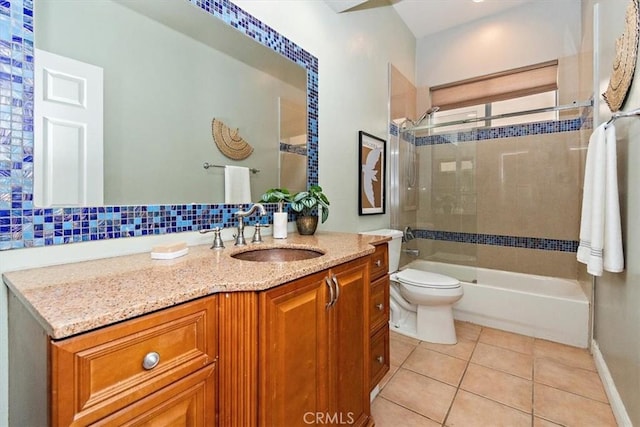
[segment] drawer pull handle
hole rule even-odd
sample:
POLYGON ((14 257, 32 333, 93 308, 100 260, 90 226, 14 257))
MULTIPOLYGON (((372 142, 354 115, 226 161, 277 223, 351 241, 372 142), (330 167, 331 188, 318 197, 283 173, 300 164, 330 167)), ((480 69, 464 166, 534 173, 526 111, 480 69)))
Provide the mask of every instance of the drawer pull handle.
POLYGON ((382 263, 382 261, 380 260, 376 260, 375 263, 376 267, 381 267, 382 263))
POLYGON ((379 356, 375 359, 381 364, 384 364, 384 358, 383 356, 379 356))
POLYGON ((376 305, 376 307, 379 311, 383 311, 384 309, 384 304, 380 303, 376 305))
POLYGON ((156 367, 160 361, 160 355, 156 352, 149 352, 149 353, 145 355, 142 365, 145 370, 150 370, 156 367))
POLYGON ((326 309, 328 309, 332 307, 335 302, 336 298, 335 295, 335 291, 331 281, 329 277, 325 277, 325 282, 329 289, 330 293, 330 299, 328 303, 326 303, 326 309))

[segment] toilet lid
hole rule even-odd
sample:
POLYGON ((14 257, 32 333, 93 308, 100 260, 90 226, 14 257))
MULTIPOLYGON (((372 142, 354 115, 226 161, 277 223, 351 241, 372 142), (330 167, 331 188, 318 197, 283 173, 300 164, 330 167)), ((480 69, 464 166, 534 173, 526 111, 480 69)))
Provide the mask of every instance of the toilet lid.
POLYGON ((406 269, 398 272, 396 275, 397 279, 402 283, 420 287, 437 288, 450 289, 459 287, 460 283, 457 279, 447 276, 435 273, 412 269, 406 269))

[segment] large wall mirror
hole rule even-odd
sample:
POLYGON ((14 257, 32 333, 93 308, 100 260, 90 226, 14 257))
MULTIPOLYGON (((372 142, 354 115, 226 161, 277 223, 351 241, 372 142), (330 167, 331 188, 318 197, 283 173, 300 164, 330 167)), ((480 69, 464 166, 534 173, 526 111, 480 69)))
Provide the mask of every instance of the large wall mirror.
MULTIPOLYGON (((147 204, 224 203, 224 168, 204 168, 202 164, 246 166, 259 171, 251 176, 252 200, 257 200, 266 189, 279 186, 280 148, 279 99, 288 99, 302 105, 306 115, 306 69, 246 36, 184 0, 162 1, 131 1, 67 2, 56 0, 40 0, 34 3, 37 26, 34 45, 38 49, 61 56, 50 68, 59 70, 65 57, 72 60, 70 67, 78 67, 76 60, 102 69, 102 83, 86 79, 86 84, 103 86, 102 118, 103 144, 92 147, 93 141, 88 140, 84 149, 88 152, 94 148, 103 154, 94 156, 97 166, 87 165, 91 171, 103 170, 103 200, 96 203, 105 205, 147 204), (211 122, 214 117, 237 132, 255 150, 247 159, 237 160, 226 157, 213 142, 211 122)), ((65 145, 65 141, 46 141, 37 137, 48 131, 44 129, 35 139, 36 155, 65 145), (46 148, 38 151, 40 141, 46 148)), ((40 189, 52 188, 48 184, 38 185, 42 174, 44 181, 52 177, 36 162, 36 202, 48 206, 38 195, 40 189)), ((46 84, 36 77, 36 132, 39 124, 38 107, 46 84)), ((40 54, 36 67, 49 67, 48 55, 40 54)), ((306 128, 306 117, 298 117, 299 125, 306 128)), ((301 172, 306 178, 306 161, 296 164, 304 168, 301 172)), ((87 198, 93 205, 97 197, 90 193, 87 198)), ((53 131, 62 140, 66 132, 53 131)), ((59 196, 66 202, 69 193, 65 192, 59 196)), ((62 115, 66 106, 57 101, 62 115)))
MULTIPOLYGON (((0 250, 133 236, 196 230, 213 226, 232 226, 234 205, 224 205, 224 168, 203 168, 204 163, 248 167, 259 171, 251 176, 252 198, 255 202, 266 189, 286 185, 280 178, 295 168, 303 187, 317 182, 317 59, 227 0, 208 2, 197 0, 104 0, 93 2, 68 2, 56 0, 37 0, 31 12, 29 3, 11 2, 11 16, 21 18, 12 28, 5 43, 22 44, 24 56, 10 58, 0 51, 4 63, 13 59, 11 105, 2 105, 2 113, 21 120, 20 133, 3 122, 1 143, 12 148, 0 151, 0 250), (34 65, 39 66, 39 52, 44 63, 45 53, 102 69, 102 146, 99 150, 102 172, 102 198, 78 205, 74 203, 49 203, 34 194, 34 169, 51 162, 52 145, 41 149, 33 144, 44 134, 57 131, 54 125, 36 120, 32 116, 34 65), (226 158, 213 141, 211 124, 214 118, 225 123, 253 147, 253 153, 243 161, 226 158), (294 144, 296 166, 291 166, 281 150, 294 144), (295 117, 297 124, 282 123, 295 117)), ((89 148, 81 148, 75 160, 85 162, 89 148)), ((100 174, 100 167, 87 166, 88 176, 100 174)), ((80 185, 68 181, 65 186, 75 192, 80 185)))

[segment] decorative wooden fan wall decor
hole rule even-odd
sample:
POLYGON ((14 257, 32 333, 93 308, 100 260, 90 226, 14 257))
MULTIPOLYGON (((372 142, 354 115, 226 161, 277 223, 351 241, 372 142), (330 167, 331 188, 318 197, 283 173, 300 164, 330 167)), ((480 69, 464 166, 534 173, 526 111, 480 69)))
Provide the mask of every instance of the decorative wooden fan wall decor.
POLYGON ((250 156, 253 151, 253 147, 246 142, 243 138, 239 136, 239 129, 232 130, 221 121, 214 118, 212 121, 212 135, 215 143, 222 153, 227 157, 234 160, 241 160, 250 156))
POLYGON ((623 33, 616 41, 616 54, 613 65, 613 68, 607 89, 603 96, 611 111, 614 112, 619 111, 624 102, 632 82, 636 64, 640 29, 640 14, 638 4, 638 0, 631 0, 626 10, 625 23, 625 29, 623 33))

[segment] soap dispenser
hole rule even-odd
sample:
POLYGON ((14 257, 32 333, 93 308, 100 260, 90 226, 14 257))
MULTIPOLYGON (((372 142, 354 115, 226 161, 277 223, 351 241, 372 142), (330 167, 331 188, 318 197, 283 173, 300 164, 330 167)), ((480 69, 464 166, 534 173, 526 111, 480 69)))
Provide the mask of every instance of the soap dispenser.
POLYGON ((280 211, 273 213, 273 238, 280 239, 286 239, 287 237, 288 213, 280 211))
POLYGON ((284 203, 290 201, 290 192, 285 188, 275 188, 267 190, 262 196, 260 201, 271 203, 278 203, 278 211, 273 214, 273 232, 272 237, 276 239, 287 239, 288 214, 282 210, 284 210, 284 203))

